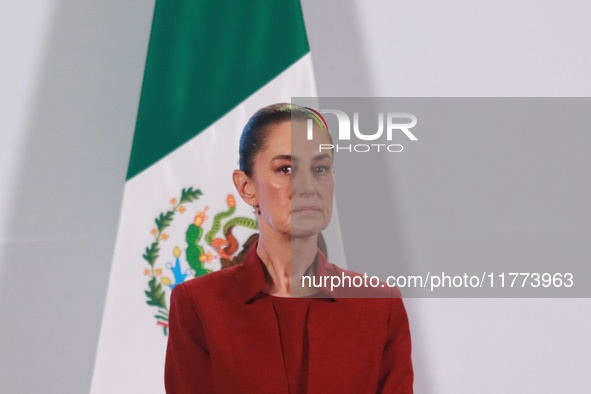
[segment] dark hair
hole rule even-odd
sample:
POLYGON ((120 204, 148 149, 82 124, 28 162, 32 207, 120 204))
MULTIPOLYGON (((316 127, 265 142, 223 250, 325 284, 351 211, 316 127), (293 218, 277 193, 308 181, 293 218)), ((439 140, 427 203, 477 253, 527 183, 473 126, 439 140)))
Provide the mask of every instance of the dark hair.
POLYGON ((278 103, 263 108, 257 111, 249 120, 244 128, 240 139, 239 154, 239 168, 250 177, 253 173, 254 157, 264 148, 264 144, 267 136, 268 126, 278 124, 285 121, 313 119, 322 129, 326 131, 331 144, 332 140, 327 128, 326 123, 320 114, 314 110, 294 104, 286 103, 278 103))

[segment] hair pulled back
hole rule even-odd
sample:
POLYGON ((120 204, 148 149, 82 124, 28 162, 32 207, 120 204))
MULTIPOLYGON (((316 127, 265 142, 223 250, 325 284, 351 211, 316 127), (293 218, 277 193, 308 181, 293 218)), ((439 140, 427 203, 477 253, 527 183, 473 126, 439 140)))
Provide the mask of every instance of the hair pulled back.
POLYGON ((292 120, 304 120, 313 119, 322 129, 326 131, 332 144, 332 139, 327 129, 325 121, 319 113, 309 108, 289 103, 278 103, 263 108, 257 111, 249 120, 244 128, 240 139, 239 152, 239 167, 247 176, 252 177, 254 168, 254 159, 259 152, 264 149, 269 126, 292 120))

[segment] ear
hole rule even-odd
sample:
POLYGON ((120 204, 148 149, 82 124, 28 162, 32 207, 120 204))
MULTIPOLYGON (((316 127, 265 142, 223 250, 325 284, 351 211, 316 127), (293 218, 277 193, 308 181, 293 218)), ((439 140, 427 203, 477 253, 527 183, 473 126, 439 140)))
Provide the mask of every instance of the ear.
POLYGON ((240 170, 234 170, 232 175, 234 184, 237 191, 241 197, 243 201, 249 205, 258 205, 255 190, 252 179, 246 174, 240 170))

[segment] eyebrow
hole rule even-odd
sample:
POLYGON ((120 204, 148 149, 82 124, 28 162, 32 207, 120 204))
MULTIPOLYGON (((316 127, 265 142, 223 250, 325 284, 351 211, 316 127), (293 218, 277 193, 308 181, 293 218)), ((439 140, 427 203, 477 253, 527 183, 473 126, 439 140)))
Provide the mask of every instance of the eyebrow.
POLYGON ((327 153, 321 153, 317 155, 312 159, 315 160, 320 160, 327 159, 331 159, 331 155, 330 155, 327 153))
POLYGON ((297 160, 291 155, 277 155, 271 159, 271 161, 280 160, 297 160))
MULTIPOLYGON (((286 155, 282 154, 284 155, 280 155, 274 156, 271 160, 271 161, 280 160, 288 160, 296 162, 299 160, 297 158, 291 155, 286 155)), ((332 157, 327 153, 321 153, 315 156, 314 156, 313 160, 316 161, 325 159, 329 159, 332 157)))

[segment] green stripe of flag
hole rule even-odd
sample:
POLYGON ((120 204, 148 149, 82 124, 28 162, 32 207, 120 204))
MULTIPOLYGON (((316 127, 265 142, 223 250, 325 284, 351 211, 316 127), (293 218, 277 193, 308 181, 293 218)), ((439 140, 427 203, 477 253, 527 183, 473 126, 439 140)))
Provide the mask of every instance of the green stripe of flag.
POLYGON ((261 87, 309 52, 301 8, 299 0, 157 0, 155 9, 135 132, 127 178, 130 179, 202 131, 261 87))

